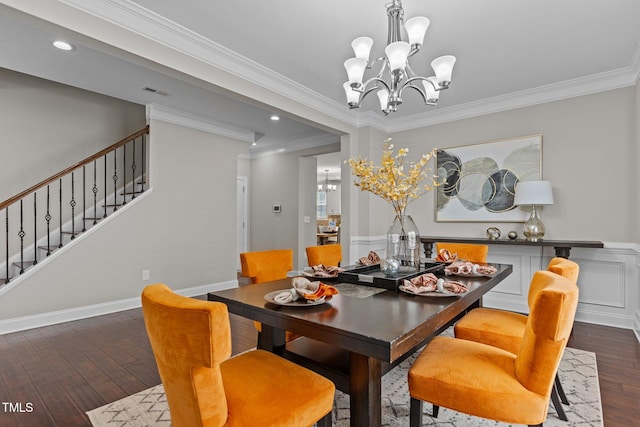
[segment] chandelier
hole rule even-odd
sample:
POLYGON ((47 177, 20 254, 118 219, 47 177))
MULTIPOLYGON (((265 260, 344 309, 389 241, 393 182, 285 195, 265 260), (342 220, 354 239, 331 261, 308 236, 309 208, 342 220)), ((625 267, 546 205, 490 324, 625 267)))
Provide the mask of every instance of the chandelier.
POLYGON ((408 58, 420 51, 430 20, 425 17, 414 17, 406 21, 405 26, 409 42, 402 41, 400 33, 402 23, 404 23, 404 13, 401 0, 394 0, 387 5, 388 25, 388 36, 385 56, 374 60, 373 63, 380 61, 381 65, 378 74, 363 83, 365 69, 371 69, 373 64, 369 64, 369 57, 373 41, 370 37, 360 37, 355 39, 351 45, 355 53, 355 58, 348 59, 344 64, 348 74, 349 81, 343 84, 346 94, 348 106, 352 109, 359 107, 362 100, 371 92, 376 90, 382 112, 386 115, 397 110, 402 101, 402 93, 406 87, 415 89, 422 97, 426 105, 436 105, 440 91, 449 87, 451 79, 452 70, 456 60, 455 56, 447 55, 436 58, 430 63, 436 76, 424 77, 416 75, 408 64, 408 58), (384 72, 388 69, 390 77, 389 83, 383 79, 384 72), (418 83, 423 83, 421 88, 418 83))
POLYGON ((328 175, 329 171, 330 170, 326 169, 325 170, 326 175, 324 183, 320 185, 318 185, 318 191, 323 192, 336 191, 337 189, 337 185, 329 183, 328 175))

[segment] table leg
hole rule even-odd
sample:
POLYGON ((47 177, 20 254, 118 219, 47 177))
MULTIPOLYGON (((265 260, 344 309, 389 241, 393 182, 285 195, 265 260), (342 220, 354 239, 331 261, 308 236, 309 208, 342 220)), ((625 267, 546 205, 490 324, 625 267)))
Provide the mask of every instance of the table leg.
POLYGON ((569 259, 570 252, 571 248, 569 247, 554 247, 555 251, 556 257, 560 257, 562 258, 569 259))
POLYGON ((264 350, 269 351, 275 354, 281 355, 285 347, 286 342, 285 331, 281 329, 278 329, 268 325, 262 324, 262 331, 259 335, 259 339, 260 343, 259 348, 264 350))
POLYGON ((351 352, 350 359, 350 427, 376 427, 381 426, 381 361, 374 358, 351 352))

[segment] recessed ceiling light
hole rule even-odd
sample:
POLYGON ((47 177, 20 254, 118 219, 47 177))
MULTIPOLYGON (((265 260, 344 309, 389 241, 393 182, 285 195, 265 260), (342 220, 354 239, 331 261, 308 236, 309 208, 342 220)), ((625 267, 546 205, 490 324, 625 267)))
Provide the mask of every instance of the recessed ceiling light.
POLYGON ((250 145, 255 146, 258 144, 256 142, 251 142, 253 143, 250 145))
POLYGON ((57 40, 52 43, 52 45, 61 50, 68 51, 72 50, 74 49, 73 45, 72 45, 67 42, 61 40, 57 40))
POLYGON ((274 116, 273 114, 270 118, 270 120, 275 121, 281 120, 280 119, 280 117, 279 116, 274 114, 274 116))

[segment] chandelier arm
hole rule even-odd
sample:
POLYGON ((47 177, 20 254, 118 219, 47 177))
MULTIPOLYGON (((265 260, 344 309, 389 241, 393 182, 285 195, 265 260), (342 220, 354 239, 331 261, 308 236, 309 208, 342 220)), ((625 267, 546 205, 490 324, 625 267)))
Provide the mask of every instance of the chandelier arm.
POLYGON ((418 53, 421 49, 421 45, 420 45, 414 44, 416 45, 412 45, 407 57, 409 58, 418 53))
POLYGON ((417 75, 411 68, 409 64, 407 64, 406 69, 407 75, 411 78, 405 82, 404 85, 405 86, 410 83, 413 83, 413 81, 418 80, 429 82, 434 89, 435 91, 439 91, 443 89, 446 89, 448 87, 441 87, 437 85, 435 85, 432 81, 425 77, 417 75))
POLYGON ((362 87, 364 88, 372 82, 374 81, 377 82, 377 83, 368 89, 363 89, 363 92, 360 97, 359 102, 360 104, 364 98, 371 92, 379 88, 378 83, 382 84, 386 89, 387 91, 391 91, 389 86, 385 81, 380 78, 376 76, 377 77, 373 77, 365 82, 362 87))
POLYGON ((425 105, 436 106, 438 102, 429 102, 427 98, 426 93, 419 87, 412 84, 406 84, 402 87, 401 91, 405 89, 404 88, 408 87, 414 89, 419 92, 422 98, 425 105))

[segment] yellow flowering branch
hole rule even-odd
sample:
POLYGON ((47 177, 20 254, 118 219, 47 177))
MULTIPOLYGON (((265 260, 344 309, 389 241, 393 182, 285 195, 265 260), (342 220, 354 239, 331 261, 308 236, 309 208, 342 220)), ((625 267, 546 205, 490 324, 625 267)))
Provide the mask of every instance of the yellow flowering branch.
POLYGON ((405 170, 405 159, 409 150, 405 148, 399 149, 396 155, 393 154, 393 146, 390 138, 385 140, 380 166, 375 166, 373 162, 360 158, 347 160, 352 170, 352 175, 356 176, 359 180, 353 183, 363 191, 368 191, 389 202, 397 215, 404 215, 407 205, 442 184, 438 179, 437 175, 427 176, 431 169, 426 166, 435 154, 435 150, 423 155, 418 162, 409 162, 405 170), (423 184, 423 180, 429 180, 430 184, 423 184))

